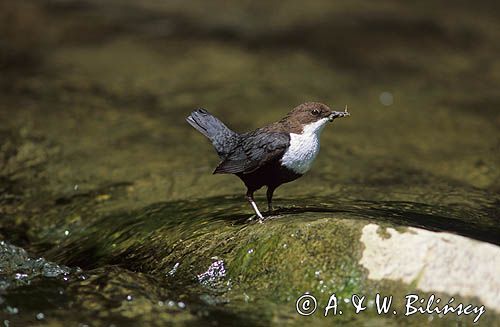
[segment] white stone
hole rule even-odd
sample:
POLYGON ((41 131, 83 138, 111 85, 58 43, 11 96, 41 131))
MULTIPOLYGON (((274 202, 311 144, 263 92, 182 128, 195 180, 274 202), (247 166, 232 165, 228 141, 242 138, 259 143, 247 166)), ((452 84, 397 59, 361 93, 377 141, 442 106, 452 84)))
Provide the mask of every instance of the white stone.
POLYGON ((410 228, 406 231, 401 233, 392 228, 387 228, 390 238, 385 238, 377 233, 378 226, 374 224, 367 224, 362 231, 361 241, 365 247, 360 263, 369 271, 368 278, 376 280, 386 279, 391 280, 400 280, 407 284, 415 283, 417 289, 427 292, 436 291, 451 295, 459 295, 465 297, 477 297, 482 303, 475 305, 485 305, 487 309, 491 309, 500 312, 500 247, 453 234, 433 232, 417 228, 410 228))

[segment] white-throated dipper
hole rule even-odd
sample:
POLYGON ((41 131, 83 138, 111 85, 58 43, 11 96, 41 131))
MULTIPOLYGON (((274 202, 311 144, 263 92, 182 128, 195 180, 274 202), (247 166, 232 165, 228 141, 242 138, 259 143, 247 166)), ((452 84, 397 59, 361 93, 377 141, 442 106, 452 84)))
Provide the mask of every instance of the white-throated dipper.
POLYGON ((283 183, 290 182, 300 177, 309 170, 319 151, 320 145, 320 135, 325 125, 336 118, 348 116, 347 106, 343 112, 333 111, 327 106, 321 103, 313 102, 307 102, 296 107, 279 121, 258 129, 254 131, 240 134, 233 131, 204 109, 195 110, 186 118, 187 122, 204 135, 211 141, 221 160, 213 173, 216 174, 220 173, 235 174, 243 181, 247 188, 246 197, 261 222, 264 217, 260 212, 253 198, 254 192, 262 187, 267 185, 267 198, 269 211, 272 211, 272 199, 274 190, 283 183))

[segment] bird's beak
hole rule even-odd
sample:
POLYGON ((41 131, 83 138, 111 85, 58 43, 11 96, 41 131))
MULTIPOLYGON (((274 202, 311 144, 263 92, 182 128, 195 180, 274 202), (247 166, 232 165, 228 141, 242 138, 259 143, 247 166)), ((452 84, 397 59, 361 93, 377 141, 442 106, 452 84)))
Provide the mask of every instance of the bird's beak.
POLYGON ((340 118, 348 116, 350 116, 350 114, 347 109, 347 104, 344 111, 332 111, 328 118, 330 122, 334 122, 332 121, 336 118, 340 118))

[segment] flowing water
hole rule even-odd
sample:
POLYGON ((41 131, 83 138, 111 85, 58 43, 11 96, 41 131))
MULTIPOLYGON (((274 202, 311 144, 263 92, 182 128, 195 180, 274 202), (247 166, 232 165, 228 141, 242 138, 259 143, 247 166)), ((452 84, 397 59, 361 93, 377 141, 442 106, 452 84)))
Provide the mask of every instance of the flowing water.
MULTIPOLYGON (((498 86, 500 81, 499 22, 487 4, 470 9, 465 3, 428 2, 404 6, 387 0, 378 4, 313 2, 228 3, 133 1, 80 2, 47 1, 16 6, 5 2, 14 32, 2 35, 9 41, 1 45, 15 55, 2 55, 0 85, 0 283, 0 316, 5 327, 31 324, 97 326, 188 324, 246 325, 291 324, 331 324, 333 320, 353 325, 404 324, 419 326, 429 317, 380 317, 374 314, 303 318, 295 312, 295 299, 306 291, 347 297, 354 292, 371 293, 381 290, 405 295, 412 285, 370 281, 358 262, 364 247, 359 242, 362 227, 370 222, 403 230, 410 226, 450 232, 500 246, 500 120, 498 86), (320 154, 308 175, 275 191, 276 214, 263 225, 247 221, 253 215, 243 196, 244 187, 237 177, 210 173, 219 161, 209 142, 183 121, 192 109, 203 106, 237 131, 248 131, 280 118, 296 105, 306 101, 320 101, 340 110, 348 103, 352 117, 335 121, 323 131, 320 154)), ((461 326, 472 321, 468 317, 433 319, 432 324, 461 326)), ((498 314, 490 313, 481 320, 486 326, 498 323, 498 314)), ((259 191, 256 202, 265 209, 265 194, 259 191)))

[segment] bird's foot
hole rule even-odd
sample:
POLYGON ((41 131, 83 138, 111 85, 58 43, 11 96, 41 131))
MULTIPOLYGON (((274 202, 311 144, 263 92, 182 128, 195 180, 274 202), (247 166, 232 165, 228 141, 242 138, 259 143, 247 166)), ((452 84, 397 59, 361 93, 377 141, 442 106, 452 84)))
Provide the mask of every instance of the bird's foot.
POLYGON ((256 215, 254 215, 250 217, 245 221, 250 222, 257 222, 261 224, 264 223, 265 219, 266 220, 268 219, 263 216, 260 216, 260 217, 256 215))
POLYGON ((264 218, 260 211, 259 210, 254 200, 253 201, 253 197, 252 199, 251 197, 249 201, 256 215, 259 219, 259 220, 263 220, 264 218))

